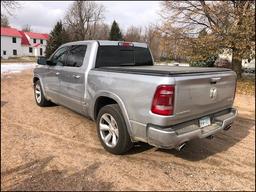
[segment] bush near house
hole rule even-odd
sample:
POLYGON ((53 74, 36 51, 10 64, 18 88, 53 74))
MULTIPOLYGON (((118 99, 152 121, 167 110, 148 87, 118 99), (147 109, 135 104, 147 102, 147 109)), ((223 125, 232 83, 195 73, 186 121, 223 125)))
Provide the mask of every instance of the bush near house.
POLYGON ((214 67, 214 64, 217 58, 217 56, 211 56, 205 60, 194 61, 190 63, 190 66, 193 67, 214 67))

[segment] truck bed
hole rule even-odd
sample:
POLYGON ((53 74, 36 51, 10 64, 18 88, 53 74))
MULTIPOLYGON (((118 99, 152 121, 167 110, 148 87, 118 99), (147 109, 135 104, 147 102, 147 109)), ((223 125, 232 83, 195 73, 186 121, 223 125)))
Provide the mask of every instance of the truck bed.
POLYGON ((155 65, 151 66, 130 66, 110 67, 105 67, 95 68, 94 70, 104 71, 115 72, 126 73, 141 74, 145 75, 164 76, 176 76, 183 75, 181 76, 195 74, 197 75, 205 73, 213 73, 217 72, 218 73, 222 72, 231 71, 230 69, 222 68, 218 68, 198 67, 188 67, 172 66, 155 65))
POLYGON ((224 68, 211 68, 189 67, 155 65, 153 66, 131 66, 109 67, 101 67, 92 69, 89 75, 90 79, 94 79, 90 83, 97 87, 99 83, 103 88, 107 87, 113 89, 111 92, 117 93, 125 102, 128 111, 132 111, 135 109, 139 109, 139 113, 134 112, 129 114, 130 118, 134 121, 144 124, 149 123, 156 124, 162 126, 169 126, 184 122, 184 120, 190 120, 205 116, 232 107, 236 83, 236 75, 232 70, 224 68), (161 117, 156 118, 149 116, 148 112, 150 111, 153 97, 156 89, 160 84, 175 85, 174 114, 172 117, 161 117), (215 94, 211 96, 213 90, 215 90, 215 94), (156 122, 155 119, 162 119, 156 122), (102 86, 103 82, 107 84, 102 86), (130 76, 134 74, 134 78, 130 76))

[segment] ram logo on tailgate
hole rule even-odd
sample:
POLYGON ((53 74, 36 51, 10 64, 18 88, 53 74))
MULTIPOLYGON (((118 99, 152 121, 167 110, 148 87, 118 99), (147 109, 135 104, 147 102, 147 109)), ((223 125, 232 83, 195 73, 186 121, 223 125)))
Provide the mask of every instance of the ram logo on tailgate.
POLYGON ((211 99, 215 99, 217 95, 217 88, 216 87, 212 87, 210 90, 210 97, 211 99))

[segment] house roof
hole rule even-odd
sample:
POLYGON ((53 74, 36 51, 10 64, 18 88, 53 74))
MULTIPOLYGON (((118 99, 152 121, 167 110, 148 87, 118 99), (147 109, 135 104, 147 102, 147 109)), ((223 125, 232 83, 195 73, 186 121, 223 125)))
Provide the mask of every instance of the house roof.
POLYGON ((22 37, 22 36, 17 29, 13 28, 1 27, 1 36, 5 36, 16 37, 22 37))
MULTIPOLYGON (((24 45, 31 45, 29 41, 29 38, 39 39, 48 40, 49 36, 50 35, 42 33, 28 32, 20 31, 14 28, 8 27, 1 27, 1 36, 18 37, 22 38, 21 39, 21 44, 24 45)), ((40 46, 36 44, 35 47, 40 46)))
POLYGON ((48 38, 48 34, 37 33, 33 32, 26 32, 27 35, 31 38, 38 39, 42 39, 47 40, 48 38))
POLYGON ((21 40, 21 44, 24 45, 30 45, 29 41, 25 34, 25 32, 21 31, 18 32, 22 35, 21 40))

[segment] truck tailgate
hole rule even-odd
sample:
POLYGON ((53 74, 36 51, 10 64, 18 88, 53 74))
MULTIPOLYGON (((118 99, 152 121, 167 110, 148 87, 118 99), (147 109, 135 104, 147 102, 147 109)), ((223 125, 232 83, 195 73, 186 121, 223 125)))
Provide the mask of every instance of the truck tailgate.
POLYGON ((236 83, 236 76, 234 72, 230 71, 229 72, 219 73, 214 73, 202 74, 198 76, 193 75, 189 76, 181 76, 175 77, 175 90, 175 99, 174 114, 178 117, 186 118, 191 119, 201 116, 209 114, 228 107, 231 107, 233 103, 235 89, 236 83))

